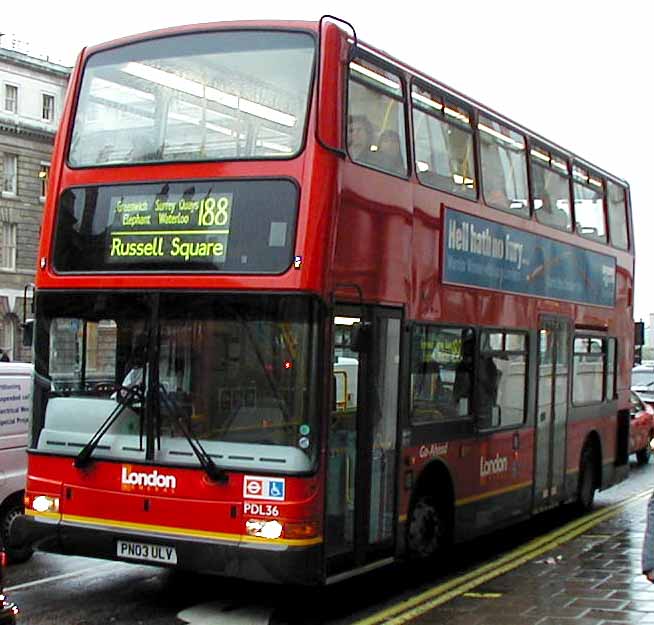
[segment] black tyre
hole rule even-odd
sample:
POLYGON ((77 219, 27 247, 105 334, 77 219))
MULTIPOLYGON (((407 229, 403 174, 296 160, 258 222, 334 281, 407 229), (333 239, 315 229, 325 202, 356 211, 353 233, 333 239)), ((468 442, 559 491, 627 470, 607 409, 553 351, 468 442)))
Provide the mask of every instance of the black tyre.
POLYGON ((22 503, 18 500, 14 500, 7 503, 0 512, 0 540, 2 548, 5 552, 9 563, 19 563, 27 561, 31 556, 33 552, 32 547, 12 547, 10 539, 11 531, 11 527, 15 519, 24 512, 22 503))
POLYGON ((429 495, 421 495, 416 500, 412 508, 407 529, 407 547, 410 555, 413 559, 426 560, 430 559, 450 545, 451 528, 449 518, 442 505, 438 505, 433 497, 429 495))
POLYGON ((636 456, 638 464, 642 465, 648 463, 652 452, 651 448, 652 436, 651 432, 648 438, 648 443, 645 448, 637 451, 636 456))
POLYGON ((594 503, 595 493, 597 487, 596 472, 596 465, 595 456, 591 447, 586 445, 583 450, 581 455, 579 476, 577 500, 577 506, 581 512, 586 512, 592 509, 594 503))

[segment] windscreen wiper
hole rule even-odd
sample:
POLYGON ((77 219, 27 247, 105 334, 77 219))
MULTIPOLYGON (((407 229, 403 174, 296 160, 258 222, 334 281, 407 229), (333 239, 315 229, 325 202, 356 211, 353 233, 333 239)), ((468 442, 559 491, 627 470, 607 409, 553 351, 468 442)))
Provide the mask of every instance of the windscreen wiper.
POLYGON ((118 404, 111 412, 97 431, 93 435, 76 457, 74 461, 74 466, 78 468, 83 468, 88 465, 92 454, 98 445, 100 441, 109 429, 117 420, 126 408, 132 406, 139 401, 143 404, 144 396, 144 385, 138 385, 128 388, 120 388, 117 393, 118 404))
POLYGON ((167 409, 170 415, 174 418, 201 466, 211 480, 221 483, 226 483, 228 480, 228 475, 225 470, 218 467, 210 456, 202 446, 198 439, 194 436, 185 420, 183 412, 176 399, 170 395, 162 384, 160 384, 160 401, 167 409))

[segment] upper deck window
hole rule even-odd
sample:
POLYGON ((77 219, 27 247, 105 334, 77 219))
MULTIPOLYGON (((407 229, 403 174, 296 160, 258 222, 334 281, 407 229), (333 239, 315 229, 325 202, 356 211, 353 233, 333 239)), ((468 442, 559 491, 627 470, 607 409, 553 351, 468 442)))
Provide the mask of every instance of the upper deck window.
POLYGON ((524 136, 494 121, 484 117, 480 117, 478 125, 481 148, 481 156, 483 187, 485 201, 491 206, 526 216, 529 214, 527 172, 524 136))
POLYGON ((237 31, 180 35, 136 43, 94 54, 85 65, 68 161, 74 167, 81 167, 155 162, 287 158, 298 153, 302 144, 310 90, 315 47, 313 38, 309 34, 265 31, 237 31))
POLYGON ((577 232, 587 238, 599 241, 606 242, 607 238, 603 201, 603 189, 602 180, 579 166, 573 166, 573 182, 575 215, 577 232))
POLYGON ((474 146, 470 114, 463 109, 446 101, 435 94, 414 85, 412 91, 416 169, 420 183, 471 198, 475 198, 477 194, 477 187, 474 157, 474 146))
POLYGON ((407 156, 402 84, 398 76, 361 59, 357 59, 350 63, 350 70, 348 92, 348 120, 347 137, 348 151, 353 161, 405 177, 407 173, 407 156))
POLYGON ((607 186, 608 213, 611 241, 612 245, 623 250, 627 250, 629 246, 627 222, 628 222, 625 194, 625 189, 621 186, 608 181, 607 186))
POLYGON ((543 223, 567 231, 571 231, 572 227, 569 178, 569 166, 566 160, 542 148, 531 148, 532 194, 532 205, 536 218, 543 223))

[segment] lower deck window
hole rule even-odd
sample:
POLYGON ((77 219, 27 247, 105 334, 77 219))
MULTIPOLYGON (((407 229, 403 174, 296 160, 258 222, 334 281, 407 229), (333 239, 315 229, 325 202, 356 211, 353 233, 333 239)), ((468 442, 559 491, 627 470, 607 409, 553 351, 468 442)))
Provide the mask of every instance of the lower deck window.
POLYGON ((577 336, 574 340, 574 365, 573 404, 580 405, 603 402, 606 387, 610 399, 614 393, 614 358, 615 348, 614 339, 606 339, 601 337, 583 336, 577 336), (607 382, 605 387, 605 374, 607 378, 607 382), (610 362, 608 368, 606 362, 610 362))
POLYGON ((414 423, 441 421, 465 417, 471 413, 473 390, 474 335, 471 329, 442 327, 419 326, 414 329, 411 368, 411 418, 414 423))

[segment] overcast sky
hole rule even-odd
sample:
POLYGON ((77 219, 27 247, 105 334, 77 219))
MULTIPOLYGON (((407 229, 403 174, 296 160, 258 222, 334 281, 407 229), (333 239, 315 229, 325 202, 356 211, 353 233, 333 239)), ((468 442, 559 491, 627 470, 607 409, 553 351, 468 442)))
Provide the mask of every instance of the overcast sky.
POLYGON ((126 35, 180 24, 242 19, 317 19, 324 14, 332 14, 351 22, 362 39, 451 86, 629 182, 631 186, 637 251, 635 319, 654 313, 654 237, 650 229, 654 222, 646 185, 654 178, 654 160, 651 155, 654 132, 649 118, 653 87, 651 64, 654 59, 654 9, 646 2, 631 0, 549 0, 542 2, 503 0, 452 0, 445 2, 371 2, 367 0, 211 2, 204 0, 185 0, 178 3, 146 0, 68 1, 61 3, 40 0, 14 3, 3 13, 0 32, 7 34, 2 44, 7 46, 11 35, 30 44, 33 53, 46 54, 72 66, 80 48, 126 35))

